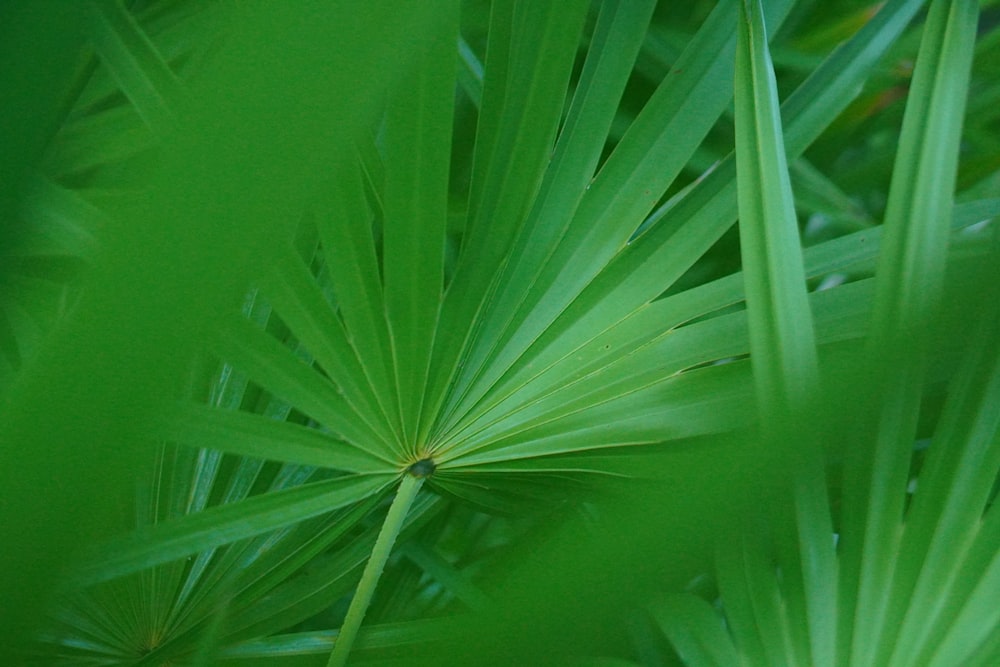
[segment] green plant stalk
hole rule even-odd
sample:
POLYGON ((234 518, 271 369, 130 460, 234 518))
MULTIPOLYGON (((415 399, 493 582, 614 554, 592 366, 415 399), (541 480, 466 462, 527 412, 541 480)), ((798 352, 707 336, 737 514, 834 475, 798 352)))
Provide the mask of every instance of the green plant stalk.
POLYGON ((393 546, 411 506, 425 478, 408 473, 403 477, 386 517, 336 640, 326 667, 343 667, 346 662, 393 546))

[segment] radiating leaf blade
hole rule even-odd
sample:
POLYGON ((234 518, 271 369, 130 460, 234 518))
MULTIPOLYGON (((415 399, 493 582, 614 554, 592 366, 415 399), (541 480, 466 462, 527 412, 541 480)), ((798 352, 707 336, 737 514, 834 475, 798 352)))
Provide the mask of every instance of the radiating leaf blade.
POLYGON ((364 369, 349 342, 342 323, 326 300, 315 280, 297 254, 289 247, 276 258, 271 268, 260 279, 261 288, 284 322, 343 393, 345 399, 364 422, 386 442, 393 442, 392 423, 381 408, 367 380, 364 369))
POLYGON ((380 492, 394 479, 393 475, 343 477, 314 483, 282 491, 255 496, 240 502, 217 506, 173 521, 160 524, 146 532, 129 535, 99 548, 99 555, 80 568, 77 574, 80 583, 98 583, 242 539, 258 535, 355 503, 380 492))
POLYGON ((245 412, 203 407, 193 404, 183 406, 166 421, 162 434, 168 439, 191 446, 210 448, 232 454, 285 462, 329 468, 354 473, 395 473, 398 467, 394 462, 383 459, 365 449, 334 438, 316 429, 245 412))
POLYGON ((502 267, 497 292, 484 315, 485 320, 465 361, 466 372, 459 377, 450 409, 461 415, 469 408, 454 404, 462 400, 480 373, 489 369, 484 363, 503 339, 518 306, 536 290, 535 283, 572 220, 573 215, 597 166, 612 121, 655 3, 644 0, 640 2, 607 2, 602 7, 584 66, 554 152, 525 223, 510 252, 510 260, 502 267))
MULTIPOLYGON (((512 319, 506 343, 496 351, 474 394, 483 395, 516 363, 528 364, 532 357, 523 355, 625 243, 680 171, 730 99, 735 34, 731 26, 732 6, 724 2, 715 9, 678 63, 674 74, 667 77, 583 194, 573 221, 535 280, 535 286, 512 319)), ((777 17, 789 9, 787 3, 773 3, 770 8, 777 17)))
POLYGON ((414 50, 418 55, 413 67, 394 88, 390 97, 385 129, 384 258, 383 267, 386 315, 390 330, 398 400, 405 443, 412 452, 422 448, 418 435, 428 376, 431 351, 444 287, 444 260, 456 68, 456 45, 458 30, 458 2, 438 6, 434 24, 414 50))
POLYGON ((295 357, 293 353, 264 331, 240 317, 230 317, 220 334, 220 354, 228 361, 234 364, 267 389, 325 425, 339 437, 347 439, 361 446, 375 448, 390 457, 394 449, 367 425, 347 402, 339 388, 316 371, 295 357))
POLYGON ((330 274, 346 336, 355 352, 370 387, 392 431, 397 434, 401 427, 392 369, 392 356, 386 319, 383 289, 373 234, 373 212, 365 196, 362 167, 352 156, 345 162, 337 178, 324 187, 316 203, 316 223, 327 267, 330 274))
POLYGON ((494 277, 523 221, 548 161, 563 109, 562 96, 551 93, 567 89, 588 4, 578 0, 561 4, 495 2, 492 17, 497 39, 490 36, 481 120, 477 134, 468 221, 458 266, 447 291, 434 348, 433 365, 441 370, 430 391, 428 409, 439 410, 479 314, 490 292, 494 277))

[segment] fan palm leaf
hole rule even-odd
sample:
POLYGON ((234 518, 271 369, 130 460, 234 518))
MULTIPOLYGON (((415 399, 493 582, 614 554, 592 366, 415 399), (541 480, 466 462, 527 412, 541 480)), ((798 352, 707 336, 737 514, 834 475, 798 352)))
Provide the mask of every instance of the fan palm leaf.
MULTIPOLYGON (((344 664, 355 642, 375 648, 419 640, 425 619, 365 629, 395 606, 438 612, 493 605, 459 563, 482 545, 470 537, 445 559, 426 543, 405 539, 441 515, 469 505, 499 513, 569 497, 573 490, 636 476, 623 458, 747 427, 791 459, 794 478, 778 527, 759 521, 720 553, 717 570, 726 625, 704 600, 674 595, 653 612, 683 658, 694 664, 913 664, 991 658, 989 612, 978 613, 996 576, 983 512, 941 528, 958 508, 987 502, 989 484, 932 448, 904 528, 909 465, 927 360, 896 353, 933 321, 950 255, 983 255, 984 243, 961 232, 1000 210, 985 181, 957 204, 958 149, 975 33, 975 1, 934 2, 925 25, 883 226, 847 195, 806 150, 859 108, 851 104, 924 3, 895 0, 808 35, 838 47, 817 58, 786 39, 770 50, 768 37, 794 31, 805 10, 790 1, 713 3, 690 36, 665 30, 653 0, 555 3, 496 0, 478 25, 458 2, 394 14, 384 6, 363 17, 313 3, 282 18, 273 7, 186 2, 135 8, 94 0, 83 23, 99 60, 88 65, 76 105, 55 137, 29 212, 59 241, 22 252, 94 259, 99 286, 127 275, 172 313, 223 265, 224 283, 167 328, 205 342, 182 399, 143 422, 142 448, 161 453, 134 530, 95 548, 74 575, 84 592, 70 596, 46 642, 64 659, 116 665, 183 660, 260 659, 333 650, 329 664, 344 664), (824 355, 864 341, 877 378, 855 434, 874 441, 849 453, 842 501, 831 507, 821 440, 807 426, 824 389, 824 355), (148 220, 152 244, 173 243, 176 255, 148 253, 150 275, 169 272, 168 258, 191 255, 196 269, 175 294, 100 260, 124 255, 137 236, 122 220, 148 220), (851 232, 804 247, 796 210, 824 211, 851 232), (711 269, 711 255, 739 218, 740 272, 711 269), (351 604, 324 615, 325 631, 232 644, 294 627, 347 595, 351 604), (347 60, 318 47, 324 27, 355 38, 347 60), (399 62, 374 74, 394 51, 373 38, 382 22, 396 38, 399 62), (223 222, 167 240, 174 219, 223 222), (246 245, 229 243, 225 226, 253 228, 246 245), (335 99, 366 77, 373 81, 351 104, 335 99), (227 96, 256 78, 262 83, 235 107, 227 96), (793 73, 785 96, 771 58, 793 73), (318 102, 318 113, 287 98, 288 89, 318 102), (944 584, 927 583, 928 567, 952 573, 944 584), (101 195, 103 184, 149 188, 101 195), (908 610, 910 599, 926 601, 927 616, 908 610), (259 49, 251 26, 275 38, 259 49)), ((23 345, 7 306, 0 321, 0 344, 15 375, 23 345)), ((948 410, 986 415, 992 392, 957 388, 948 410)), ((940 439, 975 440, 944 421, 940 439)), ((993 387, 983 378, 954 386, 993 387)))

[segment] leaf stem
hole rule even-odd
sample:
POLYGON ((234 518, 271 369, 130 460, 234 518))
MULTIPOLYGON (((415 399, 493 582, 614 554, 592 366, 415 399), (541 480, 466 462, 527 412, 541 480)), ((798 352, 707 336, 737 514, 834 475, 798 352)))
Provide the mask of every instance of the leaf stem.
POLYGON ((411 506, 425 478, 406 473, 403 477, 386 517, 334 645, 327 667, 343 667, 346 662, 393 546, 411 506))

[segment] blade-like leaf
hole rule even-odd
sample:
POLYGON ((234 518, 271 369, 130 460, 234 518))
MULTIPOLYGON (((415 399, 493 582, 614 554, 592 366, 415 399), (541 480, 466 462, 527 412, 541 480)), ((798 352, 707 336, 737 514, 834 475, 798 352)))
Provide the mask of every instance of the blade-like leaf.
MULTIPOLYGON (((997 334, 996 312, 991 323, 988 317, 969 347, 963 371, 953 382, 947 407, 935 432, 928 456, 921 473, 901 544, 887 618, 892 653, 887 665, 911 665, 920 655, 924 661, 943 629, 948 597, 945 593, 960 578, 973 578, 983 573, 968 570, 964 555, 973 541, 984 536, 981 524, 983 509, 988 504, 1000 467, 1000 413, 995 409, 1000 403, 1000 339, 997 334)), ((989 620, 957 619, 956 624, 981 620, 989 627, 989 620)))
MULTIPOLYGON (((346 544, 320 555, 307 566, 306 576, 292 578, 274 589, 266 598, 246 608, 240 619, 240 626, 234 629, 244 639, 284 630, 310 617, 329 609, 333 603, 351 593, 372 550, 380 527, 376 524, 368 526, 363 533, 346 544)), ((442 507, 441 498, 425 493, 417 498, 405 521, 400 539, 406 540, 442 507)))
MULTIPOLYGON (((618 321, 660 294, 689 268, 729 227, 737 216, 734 158, 729 157, 707 173, 683 197, 670 201, 653 216, 654 224, 625 247, 536 343, 533 363, 545 368, 545 360, 577 346, 609 322, 618 321)), ((890 0, 857 34, 832 53, 783 105, 784 141, 788 157, 797 156, 833 121, 855 95, 881 56, 923 4, 923 0, 890 0)))
MULTIPOLYGON (((511 320, 507 342, 494 353, 488 373, 484 373, 472 397, 479 398, 515 363, 528 364, 531 358, 522 355, 617 252, 622 248, 680 171, 731 98, 732 57, 735 40, 731 5, 723 3, 712 13, 678 63, 674 75, 667 77, 584 193, 569 228, 537 277, 534 287, 511 320)), ((776 2, 768 7, 778 18, 786 12, 790 3, 776 2)))
POLYGON ((575 0, 561 3, 494 3, 490 32, 497 30, 497 40, 491 35, 486 65, 487 69, 471 187, 469 217, 458 266, 446 296, 434 348, 433 365, 441 370, 429 395, 428 409, 438 411, 454 374, 495 275, 521 225, 551 154, 551 148, 563 110, 562 96, 551 92, 565 90, 569 80, 588 3, 575 0))
POLYGON ((177 121, 176 114, 184 96, 181 84, 127 9, 121 0, 90 0, 90 22, 95 48, 110 68, 123 90, 150 128, 157 132, 166 133, 173 129, 177 121))
MULTIPOLYGON (((228 648, 220 655, 224 659, 234 659, 247 660, 262 660, 261 664, 271 664, 273 660, 295 656, 310 655, 328 655, 336 640, 338 632, 334 631, 319 631, 280 635, 248 641, 228 648)), ((418 643, 436 635, 450 623, 447 619, 423 619, 416 621, 368 626, 360 631, 357 642, 358 649, 374 649, 401 646, 418 643)))
POLYGON ((385 132, 384 257, 383 267, 386 315, 390 328, 398 399, 405 445, 411 453, 422 449, 418 434, 429 369, 430 355, 443 292, 444 258, 456 68, 455 48, 458 31, 458 2, 438 5, 433 30, 416 34, 420 41, 412 50, 419 55, 400 83, 394 87, 387 114, 385 132))
MULTIPOLYGON (((753 417, 752 389, 749 385, 748 369, 744 363, 732 363, 683 373, 639 392, 624 395, 592 408, 515 433, 460 455, 449 453, 441 458, 451 466, 544 457, 548 455, 676 440, 699 435, 724 432, 748 424, 753 417)), ((550 463, 540 459, 539 464, 543 468, 550 463)))
POLYGON ((749 321, 750 347, 759 402, 766 412, 765 419, 784 419, 788 410, 801 407, 816 388, 817 377, 815 344, 812 319, 807 298, 801 247, 783 140, 776 85, 769 52, 761 3, 756 0, 741 2, 737 49, 735 98, 736 114, 736 154, 741 252, 749 321))
POLYGON ((786 665, 776 601, 770 596, 774 591, 773 573, 763 561, 764 555, 756 552, 755 548, 759 548, 762 538, 756 535, 743 535, 741 530, 728 544, 718 544, 716 560, 716 573, 721 598, 730 620, 730 630, 739 653, 752 665, 786 665), (768 584, 772 587, 766 591, 759 589, 768 584))
POLYGON ((373 237, 372 220, 373 214, 366 199, 361 166, 355 160, 348 160, 334 181, 324 188, 316 206, 316 221, 328 270, 331 276, 348 342, 352 345, 373 393, 394 432, 399 432, 399 416, 392 375, 390 346, 381 280, 373 237))
POLYGON ((315 429, 244 412, 201 407, 193 404, 184 406, 168 419, 162 433, 164 437, 186 445, 216 449, 227 453, 279 461, 330 468, 355 473, 396 473, 399 466, 394 461, 383 459, 365 449, 334 438, 315 429))
POLYGON ((947 633, 939 643, 927 645, 925 653, 932 652, 927 664, 939 667, 958 664, 985 665, 994 664, 1000 652, 996 640, 1000 619, 1000 612, 995 603, 997 593, 1000 589, 1000 513, 993 509, 982 522, 979 534, 961 568, 962 572, 973 572, 975 576, 960 579, 949 597, 947 606, 951 609, 960 610, 953 618, 947 633))
POLYGON ((325 298, 312 276, 297 255, 290 248, 275 259, 272 269, 261 278, 261 289, 295 336, 342 391, 345 399, 366 424, 386 442, 393 442, 394 435, 387 425, 391 424, 373 396, 363 369, 349 343, 342 324, 325 298))
POLYGON ((874 447, 852 447, 844 507, 845 534, 858 541, 846 539, 845 613, 852 616, 851 657, 861 665, 879 663, 879 648, 885 628, 886 590, 892 575, 908 481, 909 461, 917 425, 926 354, 926 330, 940 304, 961 129, 975 39, 978 5, 974 0, 934 0, 926 22, 907 103, 884 222, 885 231, 879 260, 870 356, 877 383, 869 417, 858 422, 874 426, 874 447))
POLYGON ((150 530, 130 535, 101 547, 100 554, 78 571, 78 580, 82 583, 95 583, 111 579, 225 544, 257 535, 358 502, 380 492, 394 479, 394 475, 352 476, 322 481, 279 492, 260 495, 240 502, 218 506, 172 521, 159 524, 150 530))
MULTIPOLYGON (((489 402, 490 408, 478 420, 469 420, 461 430, 452 435, 460 436, 492 415, 502 415, 556 389, 569 385, 588 373, 599 370, 662 337, 664 333, 690 320, 737 303, 743 299, 743 275, 738 273, 649 304, 577 348, 544 355, 533 365, 512 376, 505 384, 517 389, 505 395, 499 395, 489 402)), ((835 239, 807 249, 804 254, 806 275, 811 278, 839 271, 869 271, 873 269, 881 238, 881 228, 875 228, 835 239)), ((953 217, 953 229, 959 229, 1000 214, 1000 200, 985 200, 955 206, 953 217)), ((849 297, 845 292, 844 299, 862 298, 870 302, 870 293, 849 297)), ((830 291, 820 301, 841 298, 830 291)), ((834 312, 841 306, 831 306, 834 312)))
POLYGON ((270 391, 330 428, 338 438, 342 438, 364 447, 378 448, 383 455, 391 458, 395 450, 392 445, 381 438, 363 421, 346 401, 340 389, 315 370, 295 358, 294 354, 258 327, 249 323, 241 317, 231 317, 220 334, 220 354, 270 391))
MULTIPOLYGON (((466 370, 453 391, 453 403, 462 398, 483 369, 483 365, 510 324, 515 311, 533 289, 536 281, 570 223, 600 158, 604 142, 655 3, 644 0, 640 2, 610 2, 603 4, 580 79, 552 158, 526 221, 511 251, 511 260, 503 266, 498 279, 499 287, 472 349, 464 362, 466 370)), ((463 408, 451 406, 461 414, 463 408)))
MULTIPOLYGON (((614 401, 670 379, 675 375, 696 366, 748 353, 746 312, 734 313, 678 328, 677 313, 666 299, 643 311, 644 317, 633 318, 624 324, 637 326, 616 327, 564 360, 566 368, 555 367, 552 376, 539 375, 538 388, 526 385, 523 396, 516 394, 485 416, 482 423, 475 422, 454 441, 442 444, 442 452, 455 453, 472 451, 500 440, 507 440, 533 428, 577 413, 581 414, 608 401, 614 401)), ((872 285, 868 280, 812 295, 822 342, 833 342, 863 336, 870 304, 872 285)), ((617 419, 628 418, 627 412, 617 419)))
POLYGON ((666 636, 674 645, 685 664, 694 667, 731 667, 742 663, 731 638, 726 631, 722 617, 707 602, 696 596, 688 594, 676 594, 652 604, 650 610, 666 636))
MULTIPOLYGON (((807 297, 803 259, 785 151, 774 72, 768 48, 762 8, 759 0, 743 1, 738 36, 736 74, 736 157, 741 251, 749 324, 750 349, 758 403, 761 407, 765 437, 776 444, 793 439, 798 442, 792 454, 798 459, 792 473, 795 478, 809 477, 809 484, 794 482, 799 510, 806 509, 802 503, 815 498, 808 487, 826 488, 816 442, 802 418, 817 396, 818 374, 813 318, 807 297)), ((834 614, 830 614, 830 574, 835 569, 833 549, 821 547, 833 531, 828 511, 824 512, 822 499, 814 499, 806 521, 799 521, 802 539, 812 557, 801 572, 805 577, 810 663, 832 667, 835 656, 834 614)), ((789 647, 787 659, 793 664, 806 658, 801 647, 797 658, 789 647)), ((800 590, 789 572, 792 591, 800 590)))

